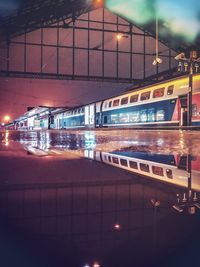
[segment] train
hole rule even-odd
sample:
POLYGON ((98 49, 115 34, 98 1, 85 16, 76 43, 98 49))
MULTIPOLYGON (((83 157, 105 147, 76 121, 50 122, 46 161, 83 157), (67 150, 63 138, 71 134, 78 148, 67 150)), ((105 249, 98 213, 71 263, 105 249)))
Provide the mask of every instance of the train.
MULTIPOLYGON (((86 105, 73 108, 61 113, 57 112, 54 112, 54 129, 61 129, 86 128, 116 127, 144 127, 148 126, 152 127, 167 126, 187 126, 187 112, 188 108, 187 99, 190 88, 189 87, 189 77, 187 76, 180 77, 163 82, 129 91, 121 95, 86 105)), ((193 76, 192 105, 192 126, 200 126, 200 73, 193 76)))
MULTIPOLYGON (((6 126, 7 129, 25 130, 44 129, 78 129, 116 128, 135 127, 139 128, 148 127, 166 127, 171 126, 180 127, 187 126, 188 99, 188 95, 190 90, 189 83, 189 79, 188 75, 183 76, 143 87, 133 88, 123 94, 110 98, 84 105, 71 108, 60 107, 58 108, 44 106, 40 106, 33 108, 17 119, 11 124, 6 126)), ((192 103, 192 126, 200 126, 200 74, 193 74, 192 103)))

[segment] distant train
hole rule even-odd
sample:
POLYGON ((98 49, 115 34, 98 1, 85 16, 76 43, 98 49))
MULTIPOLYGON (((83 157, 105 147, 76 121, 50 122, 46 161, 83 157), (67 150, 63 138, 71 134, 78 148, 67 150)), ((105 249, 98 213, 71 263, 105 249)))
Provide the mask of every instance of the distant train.
MULTIPOLYGON (((177 78, 153 85, 141 88, 118 96, 94 103, 68 110, 62 113, 54 113, 54 128, 59 129, 82 128, 118 127, 149 126, 187 126, 187 97, 189 90, 189 78, 185 76, 183 77, 177 78)), ((200 126, 200 74, 198 74, 193 76, 193 86, 192 109, 192 125, 200 126)))

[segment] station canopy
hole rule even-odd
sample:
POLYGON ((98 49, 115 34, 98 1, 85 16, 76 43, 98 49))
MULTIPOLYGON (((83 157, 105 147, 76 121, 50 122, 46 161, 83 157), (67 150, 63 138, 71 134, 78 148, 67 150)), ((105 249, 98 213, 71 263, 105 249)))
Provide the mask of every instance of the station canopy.
MULTIPOLYGON (((194 0, 137 0, 51 0, 1 0, 0 5, 0 24, 1 40, 8 40, 13 37, 45 26, 51 25, 69 18, 73 20, 82 14, 103 6, 103 5, 111 11, 129 21, 135 25, 155 36, 156 17, 159 25, 159 37, 167 46, 172 48, 179 52, 184 52, 190 50, 193 48, 199 50, 200 44, 200 1, 194 0)), ((66 26, 63 22, 63 27, 67 27, 66 26)))

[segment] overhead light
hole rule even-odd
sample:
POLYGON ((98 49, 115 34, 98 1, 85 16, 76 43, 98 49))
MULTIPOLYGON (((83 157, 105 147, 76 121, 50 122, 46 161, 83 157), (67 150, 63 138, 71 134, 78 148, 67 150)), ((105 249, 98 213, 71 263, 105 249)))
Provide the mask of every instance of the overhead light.
POLYGON ((163 62, 161 58, 157 57, 156 57, 153 62, 152 64, 154 65, 161 64, 163 62))
POLYGON ((175 60, 189 60, 185 57, 185 53, 182 53, 178 54, 175 58, 175 60))
POLYGON ((122 37, 122 35, 121 34, 117 34, 116 38, 118 39, 116 40, 120 40, 122 37))

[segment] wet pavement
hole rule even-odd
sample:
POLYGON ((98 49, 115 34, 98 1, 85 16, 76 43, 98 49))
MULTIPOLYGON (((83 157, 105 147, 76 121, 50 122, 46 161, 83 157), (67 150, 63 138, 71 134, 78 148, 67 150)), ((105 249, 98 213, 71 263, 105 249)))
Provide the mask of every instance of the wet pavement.
POLYGON ((104 131, 4 131, 0 132, 0 166, 1 170, 0 187, 0 229, 1 260, 2 266, 66 266, 75 267, 162 266, 188 266, 197 265, 199 261, 198 256, 200 232, 199 227, 200 209, 200 132, 178 131, 166 131, 106 130, 104 131))

